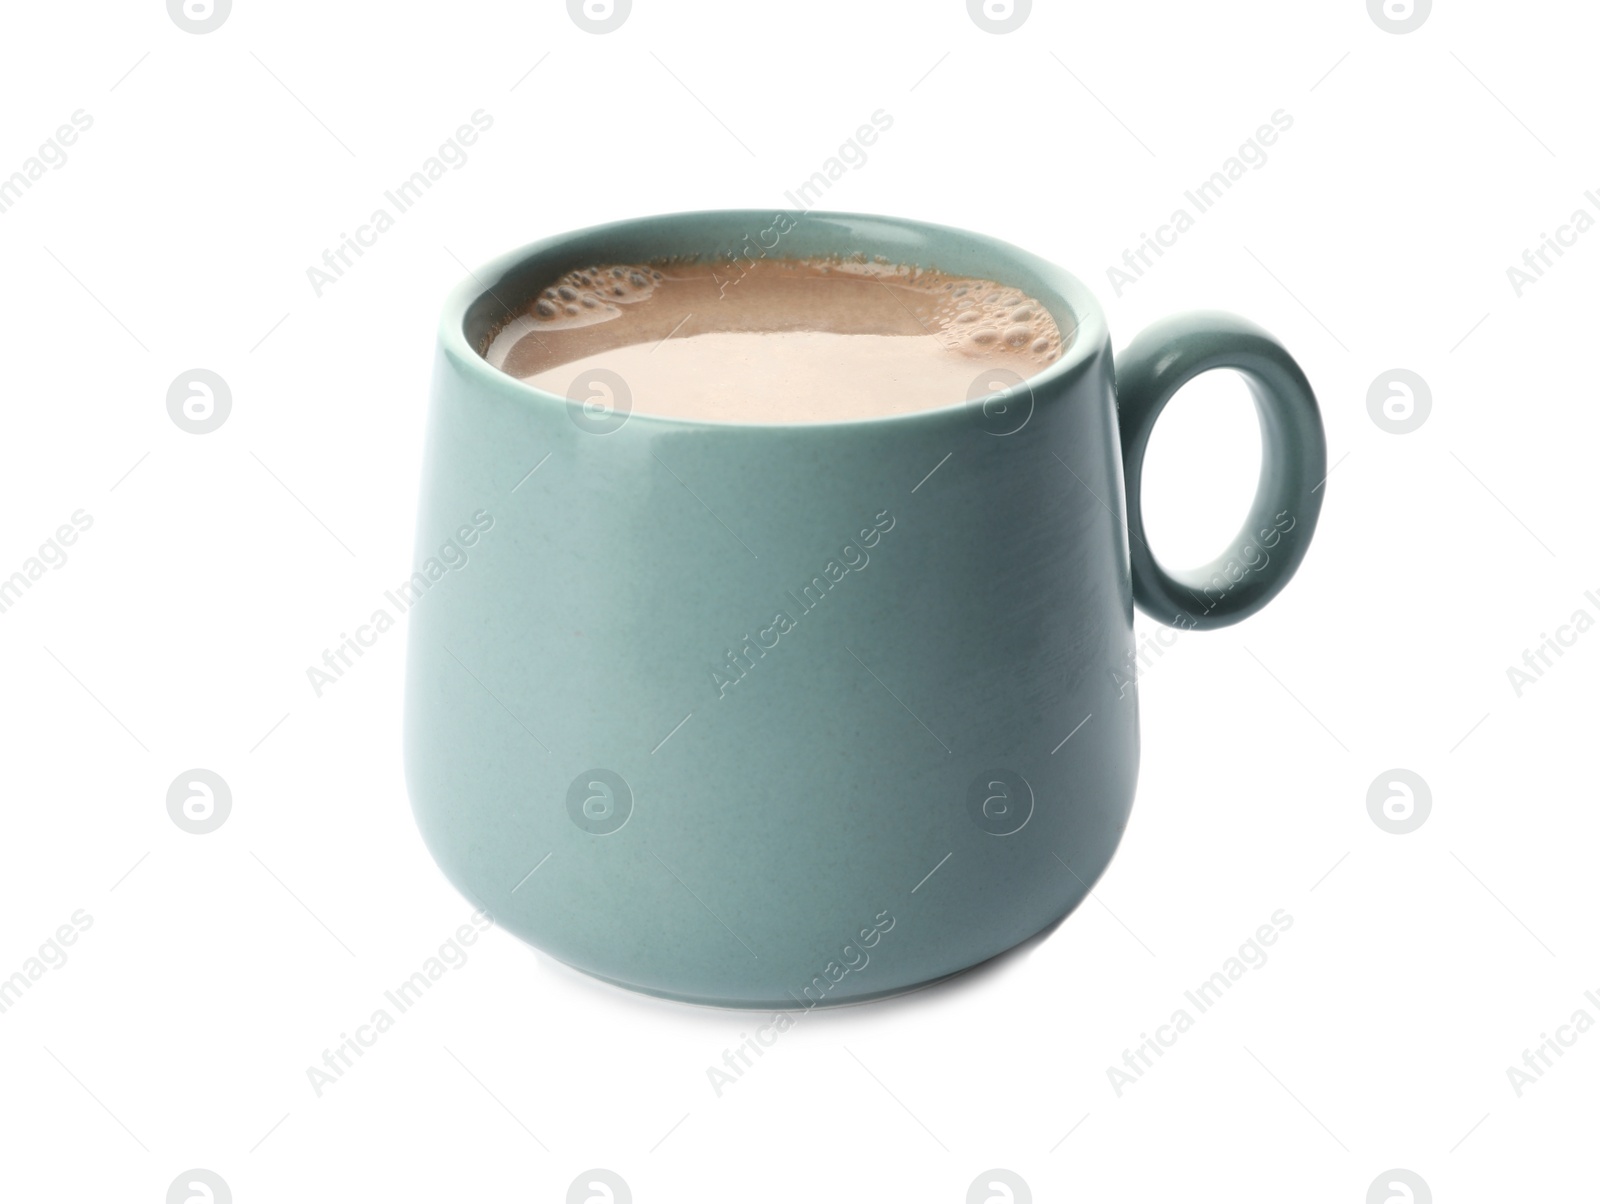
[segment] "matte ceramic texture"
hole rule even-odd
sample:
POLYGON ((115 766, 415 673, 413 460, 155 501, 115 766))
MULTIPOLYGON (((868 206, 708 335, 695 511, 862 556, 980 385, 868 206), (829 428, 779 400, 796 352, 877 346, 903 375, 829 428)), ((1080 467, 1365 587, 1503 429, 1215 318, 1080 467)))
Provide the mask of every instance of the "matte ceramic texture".
POLYGON ((412 806, 426 843, 448 877, 502 926, 566 964, 634 990, 699 1003, 780 1010, 854 1002, 911 989, 976 965, 1049 928, 1082 900, 1112 858, 1132 806, 1139 755, 1137 692, 1130 684, 1134 601, 1162 621, 1204 627, 1238 619, 1271 599, 1298 565, 1315 526, 1326 454, 1314 397, 1301 371, 1271 337, 1237 318, 1204 314, 1165 323, 1137 339, 1115 373, 1106 322, 1090 293, 1067 273, 1010 245, 957 230, 864 214, 689 213, 618 223, 533 243, 480 271, 447 301, 441 326, 417 539, 418 597, 411 612, 405 745, 412 806), (863 254, 1012 284, 1043 302, 1073 341, 1061 359, 1027 383, 981 401, 891 417, 809 425, 749 425, 627 415, 618 426, 492 369, 475 350, 491 323, 568 269, 598 263, 758 252, 787 256, 863 254), (1262 411, 1264 469, 1249 523, 1204 574, 1168 574, 1148 553, 1135 504, 1132 563, 1124 479, 1136 483, 1146 438, 1162 406, 1190 375, 1219 366, 1243 371, 1262 411))

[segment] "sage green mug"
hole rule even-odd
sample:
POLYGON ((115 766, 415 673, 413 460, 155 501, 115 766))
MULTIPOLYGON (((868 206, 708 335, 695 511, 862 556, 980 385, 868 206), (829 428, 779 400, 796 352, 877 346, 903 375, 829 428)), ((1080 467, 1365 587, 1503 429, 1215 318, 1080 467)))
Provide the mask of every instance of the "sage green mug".
POLYGON ((606 981, 659 996, 725 1006, 794 1009, 866 1000, 927 984, 991 958, 1055 924, 1084 898, 1110 861, 1131 810, 1139 757, 1132 623, 1135 603, 1158 621, 1199 629, 1234 622, 1266 604, 1295 573, 1316 525, 1327 450, 1307 378, 1277 340, 1242 319, 1210 312, 1168 320, 1141 333, 1114 362, 1105 319, 1088 289, 1061 269, 994 239, 924 223, 865 215, 730 210, 644 218, 547 238, 491 263, 452 293, 441 320, 412 583, 405 744, 409 791, 423 838, 447 876, 505 928, 557 959, 606 981), (1062 356, 1031 379, 913 413, 798 425, 685 420, 632 411, 625 387, 554 396, 493 369, 479 353, 494 328, 567 270, 594 264, 715 256, 733 273, 757 256, 870 256, 1013 285, 1044 304, 1066 337, 1062 356), (1147 548, 1140 508, 1141 461, 1154 422, 1175 391, 1198 372, 1236 369, 1253 390, 1262 432, 1262 473, 1247 523, 1215 563, 1183 574, 1165 569, 1147 548))

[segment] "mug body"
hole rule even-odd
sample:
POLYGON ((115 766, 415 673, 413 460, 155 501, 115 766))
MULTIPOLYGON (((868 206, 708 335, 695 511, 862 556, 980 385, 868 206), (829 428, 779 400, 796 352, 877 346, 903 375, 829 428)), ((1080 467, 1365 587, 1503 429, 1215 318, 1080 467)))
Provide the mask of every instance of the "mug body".
POLYGON ((511 932, 576 969, 639 991, 707 1004, 784 1009, 839 1004, 904 991, 971 967, 1046 929, 1077 905, 1111 860, 1133 800, 1138 754, 1136 695, 1124 682, 1132 647, 1132 599, 1111 357, 1105 323, 1089 292, 1064 272, 1011 246, 956 230, 873 216, 756 211, 688 214, 621 223, 538 242, 489 266, 450 298, 441 324, 412 587, 405 740, 409 791, 423 837, 448 878, 511 932), (493 326, 569 268, 697 255, 737 263, 755 252, 792 257, 862 254, 1015 285, 1047 306, 1070 341, 1059 360, 1024 385, 910 414, 799 426, 693 421, 583 407, 495 371, 478 353, 493 326))

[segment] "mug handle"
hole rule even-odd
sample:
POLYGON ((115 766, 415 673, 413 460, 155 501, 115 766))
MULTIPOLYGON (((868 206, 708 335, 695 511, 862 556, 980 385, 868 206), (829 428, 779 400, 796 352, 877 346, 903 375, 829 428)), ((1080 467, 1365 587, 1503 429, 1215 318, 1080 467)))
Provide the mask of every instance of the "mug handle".
POLYGON ((1320 487, 1326 476, 1326 443, 1319 409, 1307 377, 1282 345, 1255 324, 1228 313, 1204 312, 1165 318, 1142 331, 1116 359, 1115 377, 1126 494, 1133 596, 1140 609, 1159 621, 1186 628, 1214 628, 1234 623, 1261 608, 1288 583, 1307 551, 1321 508, 1320 487), (1150 434, 1171 396, 1198 374, 1216 368, 1232 368, 1244 378, 1253 396, 1261 428, 1261 471, 1248 519, 1226 552, 1203 567, 1173 573, 1159 565, 1147 541, 1141 506, 1142 465, 1150 434))

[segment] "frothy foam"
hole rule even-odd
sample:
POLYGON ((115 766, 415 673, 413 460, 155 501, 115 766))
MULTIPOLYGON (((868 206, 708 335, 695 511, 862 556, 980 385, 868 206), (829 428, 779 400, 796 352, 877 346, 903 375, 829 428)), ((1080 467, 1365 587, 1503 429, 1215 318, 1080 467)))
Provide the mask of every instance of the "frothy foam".
POLYGON ((798 421, 857 416, 838 412, 840 405, 863 407, 866 414, 933 408, 963 400, 980 369, 1004 368, 1025 379, 1057 360, 1070 341, 1044 306, 1018 288, 988 280, 861 259, 759 260, 736 275, 719 263, 610 264, 574 269, 539 292, 522 312, 493 333, 482 353, 498 369, 565 396, 575 368, 604 368, 624 377, 633 407, 641 412, 750 421, 798 421), (843 342, 806 336, 834 335, 871 342, 843 342), (847 399, 827 400, 845 382, 847 399))

